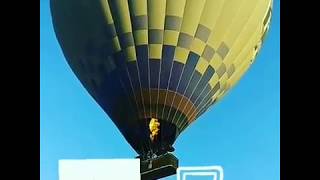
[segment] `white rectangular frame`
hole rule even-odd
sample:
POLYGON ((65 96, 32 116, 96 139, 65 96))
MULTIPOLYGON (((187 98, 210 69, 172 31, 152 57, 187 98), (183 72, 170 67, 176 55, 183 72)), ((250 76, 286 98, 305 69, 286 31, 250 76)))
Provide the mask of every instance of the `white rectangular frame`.
POLYGON ((220 166, 195 166, 193 167, 179 167, 177 170, 177 180, 181 180, 186 180, 187 176, 213 176, 213 180, 219 180, 223 180, 224 176, 223 172, 223 168, 220 166), (218 179, 218 174, 220 175, 218 179), (181 178, 181 173, 182 175, 182 179, 181 178))

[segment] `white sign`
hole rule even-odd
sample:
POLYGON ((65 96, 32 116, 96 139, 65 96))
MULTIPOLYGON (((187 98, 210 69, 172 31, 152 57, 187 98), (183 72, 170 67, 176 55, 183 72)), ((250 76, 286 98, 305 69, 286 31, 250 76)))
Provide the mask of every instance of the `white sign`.
POLYGON ((140 159, 85 159, 83 160, 59 160, 59 180, 140 180, 140 159))

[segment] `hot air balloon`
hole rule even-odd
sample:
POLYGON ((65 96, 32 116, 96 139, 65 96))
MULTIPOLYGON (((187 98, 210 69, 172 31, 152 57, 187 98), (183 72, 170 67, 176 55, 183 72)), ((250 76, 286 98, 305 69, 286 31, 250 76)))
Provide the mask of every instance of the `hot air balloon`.
MULTIPOLYGON (((173 162, 173 174, 178 162, 173 155, 169 157, 168 152, 174 151, 173 145, 178 136, 193 122, 224 96, 226 92, 236 84, 254 61, 269 27, 272 10, 272 0, 51 0, 51 11, 54 30, 65 57, 72 70, 89 93, 108 115, 132 147, 136 151, 143 162, 147 162, 165 155, 173 162)), ((142 169, 142 174, 152 167, 148 166, 142 169)))

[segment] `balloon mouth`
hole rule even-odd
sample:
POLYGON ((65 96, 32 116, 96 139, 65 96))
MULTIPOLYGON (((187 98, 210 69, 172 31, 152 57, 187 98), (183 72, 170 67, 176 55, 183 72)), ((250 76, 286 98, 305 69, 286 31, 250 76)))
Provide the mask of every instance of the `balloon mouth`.
POLYGON ((178 134, 178 130, 175 124, 172 123, 168 121, 162 119, 150 118, 144 118, 146 119, 141 119, 140 128, 140 133, 141 137, 135 139, 139 139, 140 140, 132 144, 133 146, 139 154, 139 158, 143 160, 150 159, 160 156, 169 152, 173 152, 175 150, 172 146, 176 139, 178 134))
MULTIPOLYGON (((189 117, 186 111, 195 112, 195 106, 185 97, 174 92, 153 90, 150 91, 142 90, 141 98, 136 98, 140 94, 126 96, 126 94, 122 94, 118 90, 119 94, 112 94, 109 99, 105 97, 98 98, 104 100, 99 102, 104 109, 108 114, 116 125, 127 141, 142 159, 149 159, 154 155, 159 156, 168 152, 173 152, 174 150, 173 145, 178 136, 190 123, 193 120, 190 114, 189 117), (158 103, 151 101, 158 98, 149 99, 148 92, 151 97, 157 97, 159 94, 159 101, 158 103), (162 100, 166 97, 167 93, 167 101, 162 100), (136 102, 131 104, 127 102, 136 102), (144 101, 140 100, 142 99, 147 99, 144 101), (150 127, 151 124, 155 127, 150 127)), ((106 80, 106 87, 102 90, 108 89, 107 84, 111 84, 106 80)))

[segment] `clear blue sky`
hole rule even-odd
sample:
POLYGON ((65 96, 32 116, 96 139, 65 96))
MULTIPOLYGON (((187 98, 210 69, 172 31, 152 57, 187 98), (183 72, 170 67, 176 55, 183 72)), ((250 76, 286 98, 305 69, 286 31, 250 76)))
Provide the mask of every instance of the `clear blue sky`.
MULTIPOLYGON (((175 143, 175 154, 179 158, 181 166, 209 165, 222 165, 225 173, 225 180, 280 180, 280 174, 280 36, 280 0, 275 0, 271 28, 259 55, 253 65, 237 85, 217 104, 203 115, 182 134, 175 143)), ((40 172, 41 180, 58 180, 58 159, 133 158, 136 154, 117 129, 110 119, 84 89, 67 64, 55 36, 51 22, 51 17, 49 9, 49 0, 40 0, 40 7, 40 113, 40 172)), ((167 179, 176 179, 172 177, 167 179)))

